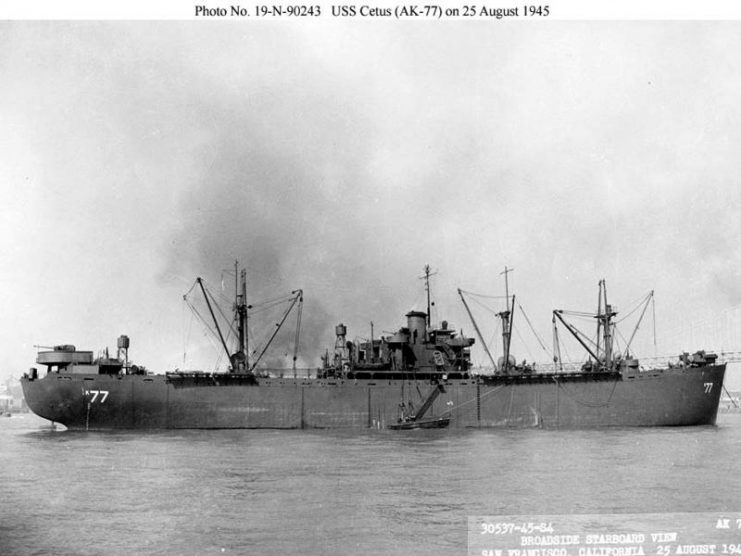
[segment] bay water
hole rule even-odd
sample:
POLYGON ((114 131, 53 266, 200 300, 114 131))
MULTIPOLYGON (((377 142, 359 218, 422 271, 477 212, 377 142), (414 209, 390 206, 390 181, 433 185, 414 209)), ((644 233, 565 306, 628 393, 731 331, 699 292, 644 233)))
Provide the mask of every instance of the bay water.
POLYGON ((721 414, 715 427, 578 430, 430 430, 424 431, 252 430, 85 433, 51 429, 49 423, 30 414, 0 417, 0 555, 53 554, 467 554, 468 517, 477 515, 620 514, 741 511, 741 414, 721 414))

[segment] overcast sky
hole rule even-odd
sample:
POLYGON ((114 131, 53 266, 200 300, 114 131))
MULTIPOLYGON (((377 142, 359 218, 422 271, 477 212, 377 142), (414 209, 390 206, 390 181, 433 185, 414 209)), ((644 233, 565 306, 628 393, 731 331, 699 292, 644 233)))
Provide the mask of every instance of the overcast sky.
MULTIPOLYGON (((626 312, 652 288, 656 292, 657 348, 649 317, 636 350, 643 357, 702 349, 741 349, 741 193, 738 163, 741 128, 741 27, 734 22, 563 22, 493 25, 489 22, 374 23, 329 21, 309 24, 209 22, 0 22, 0 308, 0 375, 18 375, 35 363, 35 345, 74 344, 83 349, 114 348, 119 333, 131 336, 131 358, 155 371, 213 366, 217 354, 181 299, 197 275, 231 294, 234 278, 222 273, 238 259, 247 267, 250 299, 305 289, 303 364, 317 366, 319 354, 332 345, 334 324, 345 322, 351 338, 368 336, 371 320, 377 333, 396 330, 411 307, 424 309, 423 266, 433 267, 434 321, 445 318, 471 336, 473 331, 455 289, 503 295, 503 266, 515 267, 509 283, 550 350, 552 308, 595 310, 598 280, 606 277, 611 301, 626 312)), ((521 346, 517 358, 548 360, 546 354, 521 346)), ((478 314, 488 338, 496 332, 490 313, 478 314)), ((520 318, 519 330, 525 338, 529 329, 520 318)), ((485 362, 477 346, 475 361, 485 362)))

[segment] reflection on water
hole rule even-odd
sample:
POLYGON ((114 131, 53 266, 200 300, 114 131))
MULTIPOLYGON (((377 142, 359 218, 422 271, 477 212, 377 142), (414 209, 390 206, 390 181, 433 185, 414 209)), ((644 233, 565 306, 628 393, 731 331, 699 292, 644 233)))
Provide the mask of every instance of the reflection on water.
POLYGON ((510 430, 325 431, 189 431, 86 433, 41 429, 42 421, 32 416, 14 417, 0 423, 0 554, 70 553, 79 554, 282 554, 294 552, 313 554, 465 554, 468 515, 691 512, 741 509, 741 481, 737 480, 741 450, 741 414, 721 414, 718 427, 576 431, 510 430))

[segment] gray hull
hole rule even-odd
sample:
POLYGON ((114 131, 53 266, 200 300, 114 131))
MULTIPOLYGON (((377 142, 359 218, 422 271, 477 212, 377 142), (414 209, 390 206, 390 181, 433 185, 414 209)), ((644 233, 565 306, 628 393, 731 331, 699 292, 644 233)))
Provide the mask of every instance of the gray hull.
MULTIPOLYGON (((40 379, 21 378, 28 407, 38 415, 76 430, 151 429, 326 428, 384 428, 398 420, 402 380, 258 379, 255 384, 228 376, 191 377, 176 375, 111 375, 53 372, 40 379)), ((450 414, 450 427, 524 427, 571 428, 713 425, 716 419, 725 369, 725 364, 609 375, 589 374, 548 374, 452 380, 445 382, 445 393, 438 396, 428 414, 429 418, 450 414)), ((423 393, 434 386, 419 383, 423 393)))

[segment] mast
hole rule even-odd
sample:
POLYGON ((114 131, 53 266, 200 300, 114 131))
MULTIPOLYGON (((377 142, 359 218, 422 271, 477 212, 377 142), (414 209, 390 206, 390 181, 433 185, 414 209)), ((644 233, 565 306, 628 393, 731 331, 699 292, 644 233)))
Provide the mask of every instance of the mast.
POLYGON ((602 279, 598 283, 598 301, 597 316, 598 314, 597 323, 596 346, 596 351, 598 355, 600 352, 601 330, 602 321, 599 317, 602 313, 602 279))
MULTIPOLYGON (((241 372, 247 367, 248 351, 247 317, 246 290, 246 269, 242 269, 238 274, 238 263, 235 261, 235 272, 241 280, 241 292, 237 288, 236 295, 235 308, 237 316, 238 338, 238 346, 236 354, 235 353, 241 372)), ((235 278, 235 283, 237 283, 238 278, 235 278)))
POLYGON ((246 269, 243 269, 242 273, 242 282, 243 286, 242 290, 243 294, 242 299, 244 306, 244 323, 243 327, 244 335, 244 348, 246 368, 249 366, 249 352, 248 347, 249 343, 248 336, 248 315, 247 310, 251 307, 247 305, 246 292, 246 269))
POLYGON ((604 313, 598 316, 598 322, 600 322, 603 328, 604 348, 604 364, 606 369, 610 370, 612 366, 612 354, 613 350, 612 339, 612 319, 617 313, 613 311, 613 307, 607 303, 606 283, 603 278, 600 282, 600 286, 604 303, 604 313))
MULTIPOLYGON (((598 331, 597 340, 593 342, 577 329, 563 318, 564 310, 554 310, 553 314, 567 329, 582 346, 594 361, 598 369, 603 371, 612 372, 614 361, 614 349, 613 342, 615 325, 612 320, 617 314, 615 308, 607 302, 606 281, 602 278, 598 284, 599 288, 598 303, 598 313, 588 315, 597 319, 598 331), (590 348, 583 338, 592 343, 595 349, 590 348), (604 343, 600 351, 600 339, 604 343), (599 331, 603 332, 600 337, 599 331)), ((584 317, 585 313, 573 313, 584 317)), ((556 338, 556 332, 554 327, 554 338, 556 338)), ((627 347, 633 339, 632 335, 627 347)))
POLYGON ((298 351, 299 347, 300 337, 301 323, 303 303, 303 291, 299 290, 300 294, 299 305, 297 312, 297 319, 295 335, 294 342, 294 347, 292 368, 295 379, 296 377, 296 364, 298 351))
POLYGON ((430 285, 429 280, 430 276, 437 274, 437 272, 431 272, 431 269, 429 265, 425 265, 424 270, 425 275, 422 277, 425 281, 425 285, 427 300, 427 329, 429 330, 431 326, 431 304, 430 285))
MULTIPOLYGON (((502 333, 503 337, 503 355, 504 353, 503 370, 506 375, 509 368, 509 358, 511 342, 511 325, 512 327, 510 304, 509 304, 508 281, 508 273, 514 271, 506 266, 504 270, 500 275, 504 273, 505 279, 506 305, 506 311, 502 312, 498 314, 502 320, 503 329, 502 333)), ((513 300, 513 308, 514 306, 514 298, 513 300)))

